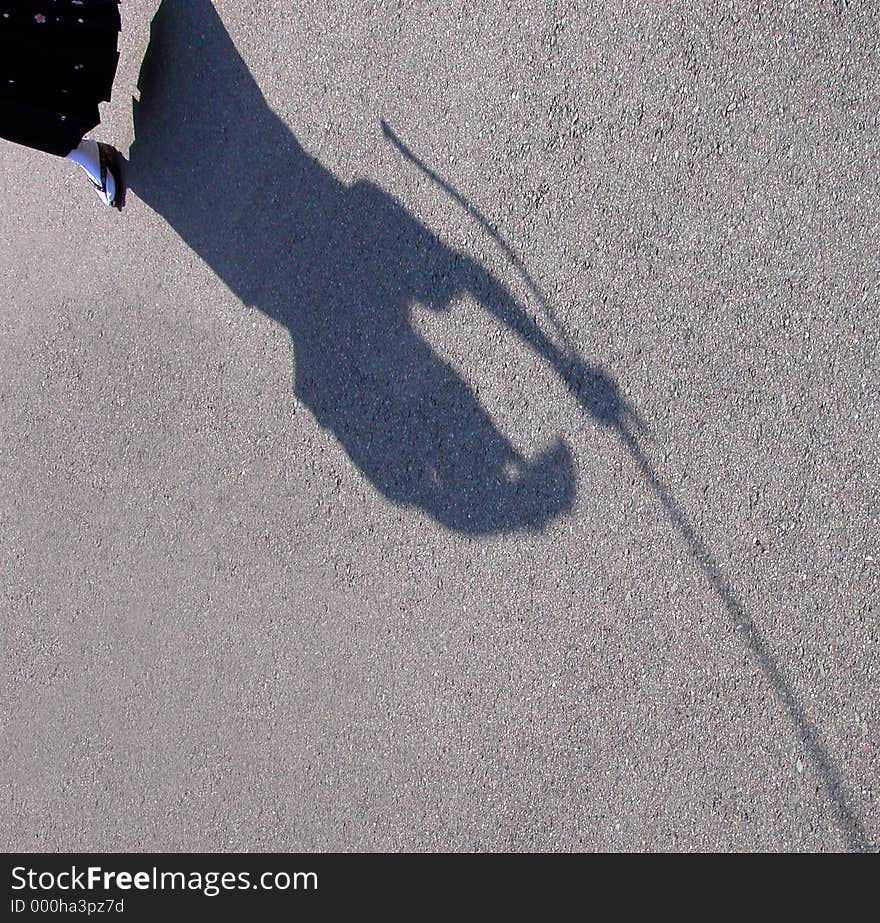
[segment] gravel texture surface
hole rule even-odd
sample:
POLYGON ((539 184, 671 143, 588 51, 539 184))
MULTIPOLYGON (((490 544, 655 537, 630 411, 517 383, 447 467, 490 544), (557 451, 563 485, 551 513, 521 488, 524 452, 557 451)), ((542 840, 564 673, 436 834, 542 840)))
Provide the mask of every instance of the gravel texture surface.
POLYGON ((877 850, 880 837, 880 368, 880 6, 875 0, 778 2, 579 2, 165 0, 142 71, 156 1, 127 0, 119 81, 100 133, 130 159, 128 208, 120 215, 103 209, 72 164, 0 144, 0 608, 6 639, 3 845, 18 850, 877 850))

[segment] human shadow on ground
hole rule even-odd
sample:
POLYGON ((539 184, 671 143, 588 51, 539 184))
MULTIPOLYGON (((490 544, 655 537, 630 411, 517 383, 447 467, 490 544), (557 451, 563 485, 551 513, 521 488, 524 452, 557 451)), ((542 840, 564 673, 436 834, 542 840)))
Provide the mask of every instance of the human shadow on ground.
POLYGON ((441 313, 463 296, 480 303, 557 371, 576 398, 598 418, 619 416, 623 405, 612 379, 554 343, 500 280, 469 256, 448 246, 390 195, 368 180, 345 184, 308 153, 270 108, 209 0, 164 0, 154 21, 149 49, 141 73, 129 172, 131 190, 158 212, 243 302, 254 306, 289 329, 294 355, 294 392, 321 426, 331 430, 356 466, 382 494, 396 503, 418 507, 452 530, 477 534, 524 528, 538 530, 571 507, 576 493, 576 474, 570 449, 561 438, 534 459, 525 458, 499 430, 471 387, 412 327, 410 312, 415 304, 441 313))
POLYGON ((849 849, 870 849, 869 837, 853 807, 849 788, 774 655, 767 639, 642 446, 638 416, 608 374, 584 361, 520 260, 474 206, 418 158, 386 125, 385 136, 411 163, 440 185, 493 238, 527 286, 553 337, 544 332, 503 283, 470 257, 449 247, 386 192, 366 180, 345 185, 304 150, 286 125, 272 112, 209 0, 162 0, 141 75, 129 174, 130 187, 174 228, 243 302, 253 305, 289 329, 294 351, 294 391, 323 427, 331 430, 365 477, 390 500, 420 508, 450 529, 476 534, 522 528, 539 529, 572 507, 576 489, 572 452, 561 439, 535 460, 525 459, 499 431, 466 382, 437 355, 410 324, 410 307, 416 303, 443 312, 459 297, 470 296, 513 331, 558 373, 588 418, 614 432, 690 554, 782 706, 813 765, 849 849))

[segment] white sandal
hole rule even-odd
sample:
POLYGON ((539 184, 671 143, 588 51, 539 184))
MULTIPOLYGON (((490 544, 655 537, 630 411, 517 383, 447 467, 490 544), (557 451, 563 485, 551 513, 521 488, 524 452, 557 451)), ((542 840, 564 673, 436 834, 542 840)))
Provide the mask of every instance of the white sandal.
POLYGON ((121 211, 125 203, 125 192, 121 158, 117 150, 109 145, 98 142, 101 184, 90 178, 100 200, 106 205, 121 211), (113 192, 111 196, 108 186, 108 175, 113 181, 113 192))

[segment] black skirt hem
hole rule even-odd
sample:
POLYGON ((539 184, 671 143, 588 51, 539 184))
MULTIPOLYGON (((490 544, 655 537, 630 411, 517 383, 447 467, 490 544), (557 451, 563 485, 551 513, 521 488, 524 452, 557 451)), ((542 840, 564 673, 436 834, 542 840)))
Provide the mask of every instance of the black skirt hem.
POLYGON ((117 46, 120 23, 118 0, 0 0, 0 137, 56 156, 65 156, 78 146, 83 137, 100 124, 99 104, 110 99, 119 59, 117 46))

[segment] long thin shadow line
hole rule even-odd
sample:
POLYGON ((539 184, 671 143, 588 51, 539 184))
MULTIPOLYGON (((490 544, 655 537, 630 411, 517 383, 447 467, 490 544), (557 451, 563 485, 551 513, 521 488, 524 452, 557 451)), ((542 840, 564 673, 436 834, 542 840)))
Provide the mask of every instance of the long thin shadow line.
MULTIPOLYGON (((805 745, 836 815, 837 821, 851 851, 862 852, 870 849, 866 832, 849 804, 851 797, 840 773, 820 741, 819 732, 802 707, 772 654, 764 636, 741 602, 735 590, 725 577, 702 539, 690 523, 672 492, 654 469, 633 433, 626 424, 625 418, 643 428, 635 408, 622 401, 622 414, 611 423, 623 446, 662 505, 669 520, 700 567, 734 625, 746 630, 753 655, 783 705, 805 745)), ((546 296, 534 280, 521 258, 481 211, 419 158, 383 120, 381 124, 384 135, 409 161, 438 185, 474 219, 498 245, 524 280, 563 343, 565 351, 571 358, 579 358, 580 353, 571 336, 556 316, 546 296)))
POLYGON ((496 243, 508 258, 525 282, 534 298, 537 300, 552 326, 564 343, 565 349, 571 356, 578 356, 578 350, 569 333, 555 315, 547 297, 533 278, 521 258, 507 242, 496 228, 481 211, 434 171, 408 147, 385 121, 381 120, 382 133, 402 155, 439 186, 476 221, 496 243))
MULTIPOLYGON (((383 119, 380 123, 384 136, 413 165, 442 189, 469 215, 476 221, 504 253, 526 284, 533 297, 562 342, 562 352, 575 364, 587 366, 585 358, 563 323, 558 318, 547 296, 534 279, 522 259, 513 247, 506 241, 497 228, 481 211, 453 186, 441 177, 430 167, 405 143, 383 119)), ((645 426, 635 407, 622 400, 622 412, 639 430, 644 431, 645 426)))
POLYGON ((696 560, 734 625, 747 632, 752 653, 783 705, 806 747, 836 815, 837 821, 848 842, 848 848, 856 852, 867 851, 869 847, 866 832, 849 806, 850 796, 841 775, 820 741, 819 732, 802 707, 769 648, 766 638, 746 610, 733 587, 723 575, 705 543, 692 526, 669 488, 656 472, 633 434, 622 425, 617 431, 621 442, 664 508, 670 522, 678 532, 692 556, 696 560))

